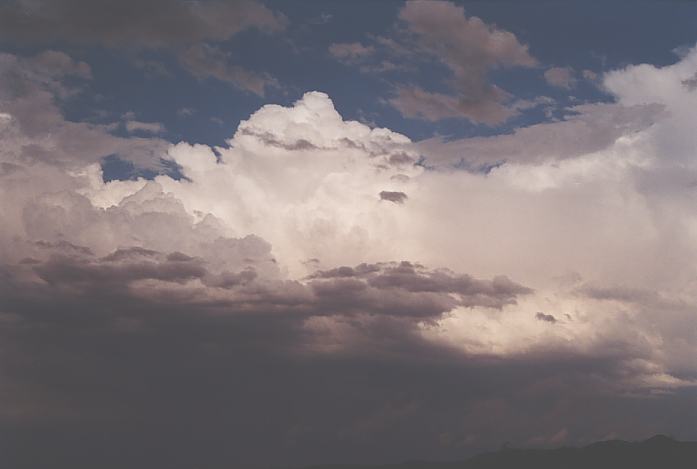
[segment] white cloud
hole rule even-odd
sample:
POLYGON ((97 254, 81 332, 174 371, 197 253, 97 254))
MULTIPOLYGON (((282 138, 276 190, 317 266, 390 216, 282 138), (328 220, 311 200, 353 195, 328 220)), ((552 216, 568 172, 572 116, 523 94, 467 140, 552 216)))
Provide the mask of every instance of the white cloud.
POLYGON ((472 170, 476 170, 504 163, 523 164, 539 164, 550 161, 563 160, 593 153, 606 149, 614 144, 620 137, 645 130, 665 116, 663 104, 649 103, 625 106, 614 103, 595 103, 576 106, 566 109, 567 113, 563 120, 556 122, 548 122, 515 129, 512 133, 487 137, 479 137, 451 140, 437 137, 418 142, 417 146, 427 159, 428 164, 442 169, 457 166, 472 170))

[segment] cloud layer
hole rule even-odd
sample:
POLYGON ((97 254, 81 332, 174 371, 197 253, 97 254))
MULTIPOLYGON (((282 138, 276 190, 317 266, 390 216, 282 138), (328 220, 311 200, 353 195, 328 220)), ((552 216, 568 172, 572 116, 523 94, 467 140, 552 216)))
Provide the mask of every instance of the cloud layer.
MULTIPOLYGON (((117 467, 267 464, 457 456, 502 443, 581 442, 616 435, 634 439, 659 431, 694 438, 697 331, 694 327, 696 250, 694 203, 697 93, 688 85, 697 67, 695 50, 671 67, 632 66, 605 74, 603 84, 615 102, 575 106, 564 120, 520 129, 509 135, 453 141, 415 142, 393 131, 344 120, 327 94, 310 91, 291 106, 265 105, 240 124, 224 147, 164 142, 156 138, 116 137, 111 126, 72 122, 63 117, 56 99, 79 91, 64 78, 89 80, 90 67, 56 51, 25 58, 4 54, 1 58, 0 171, 0 378, 2 450, 15 464, 117 467), (99 161, 113 153, 144 167, 176 166, 180 176, 104 182, 99 161)), ((482 78, 490 67, 534 63, 514 37, 439 6, 426 12, 422 3, 408 3, 402 15, 427 50, 446 62, 456 77, 474 76, 486 101, 492 91, 482 78), (449 37, 465 33, 481 39, 471 53, 481 58, 473 73, 455 58, 449 37), (453 21, 437 38, 430 24, 453 21)))

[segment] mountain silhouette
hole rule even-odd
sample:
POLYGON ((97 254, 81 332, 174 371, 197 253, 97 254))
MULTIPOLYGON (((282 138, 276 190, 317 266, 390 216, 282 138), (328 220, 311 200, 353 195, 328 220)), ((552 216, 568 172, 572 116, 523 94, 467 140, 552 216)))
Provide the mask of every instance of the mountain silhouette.
POLYGON ((665 469, 697 469, 697 442, 682 442, 663 435, 657 435, 641 442, 630 442, 619 440, 602 441, 578 448, 568 447, 553 449, 512 449, 506 448, 496 452, 482 454, 463 461, 451 462, 435 462, 417 461, 394 464, 378 465, 325 465, 309 466, 302 469, 665 469))

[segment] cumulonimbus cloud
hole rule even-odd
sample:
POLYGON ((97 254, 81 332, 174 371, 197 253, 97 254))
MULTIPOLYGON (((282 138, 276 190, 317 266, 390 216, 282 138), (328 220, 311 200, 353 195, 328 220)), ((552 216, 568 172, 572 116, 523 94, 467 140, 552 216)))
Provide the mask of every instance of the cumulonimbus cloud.
MULTIPOLYGON (((487 161, 503 147, 507 157, 485 172, 463 171, 441 147, 418 144, 395 132, 343 119, 326 93, 309 92, 291 106, 265 105, 241 124, 225 146, 216 147, 111 136, 107 127, 65 121, 52 97, 70 91, 59 79, 65 72, 89 78, 86 66, 57 55, 26 60, 3 55, 3 74, 22 77, 27 94, 2 84, 0 177, 0 321, 3 407, 0 417, 15 443, 11 456, 33 457, 20 442, 45 441, 46 454, 61 455, 79 441, 100 448, 93 435, 119 436, 153 458, 142 437, 148 432, 158 447, 189 442, 201 461, 226 454, 230 445, 190 437, 189 429, 205 425, 244 444, 241 452, 223 459, 247 464, 271 441, 284 450, 268 459, 280 463, 298 447, 359 448, 372 455, 391 454, 406 442, 456 452, 461 445, 485 446, 506 436, 541 434, 594 439, 615 430, 634 436, 666 408, 689 409, 697 373, 694 363, 695 260, 694 167, 696 93, 682 83, 694 75, 697 55, 694 51, 670 67, 633 66, 606 74, 603 85, 616 97, 613 104, 576 108, 577 116, 499 137, 456 142, 464 160, 487 161), (99 160, 115 150, 144 164, 163 157, 180 168, 180 177, 103 182, 99 160), (587 129, 582 140, 564 139, 530 148, 536 132, 587 129), (591 424, 578 410, 590 401, 603 409, 591 424), (99 144, 71 150, 69 135, 79 134, 99 144), (137 146, 165 145, 163 152, 139 156, 137 146), (31 117, 26 109, 43 105, 47 114, 31 117), (55 437, 55 421, 69 430, 55 437), (429 423, 416 428, 405 424, 413 419, 429 423), (18 70, 34 70, 29 80, 18 70)), ((678 431, 689 431, 688 413, 669 424, 678 431)), ((129 454, 116 454, 113 466, 132 464, 129 454)))

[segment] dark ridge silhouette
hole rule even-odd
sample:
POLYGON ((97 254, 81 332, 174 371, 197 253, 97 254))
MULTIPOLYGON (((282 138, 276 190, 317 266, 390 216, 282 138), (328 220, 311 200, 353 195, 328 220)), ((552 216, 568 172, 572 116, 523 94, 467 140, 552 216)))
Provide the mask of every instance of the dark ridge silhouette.
POLYGON ((435 462, 417 461, 394 464, 378 465, 324 465, 310 466, 303 469, 693 469, 697 468, 697 442, 681 442, 663 435, 657 435, 639 443, 616 440, 597 442, 581 448, 569 447, 553 449, 512 449, 506 448, 496 452, 482 454, 463 461, 453 462, 435 462))

